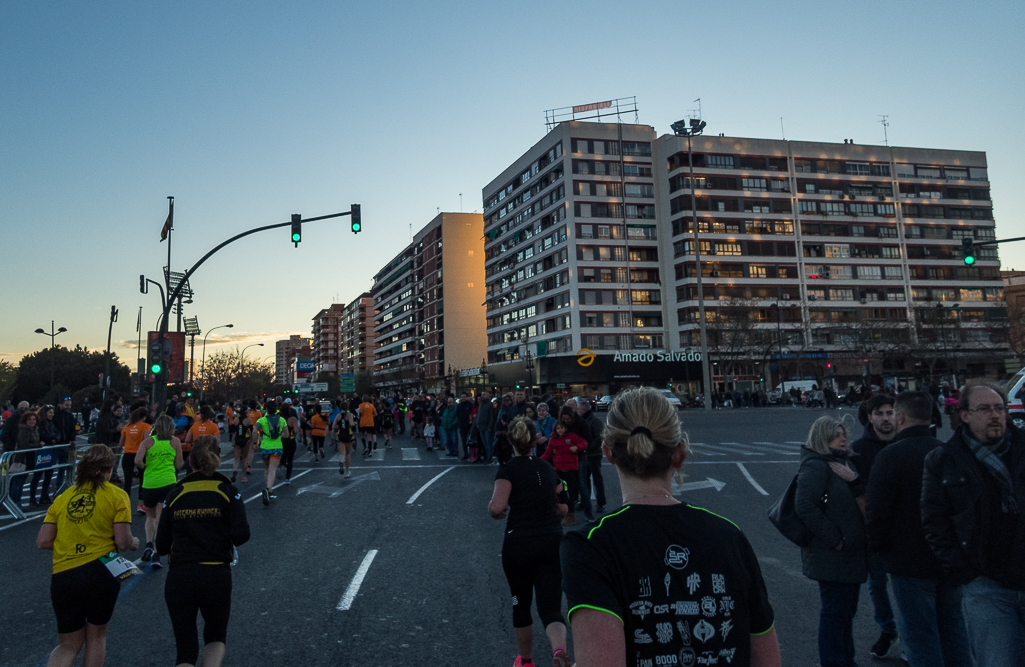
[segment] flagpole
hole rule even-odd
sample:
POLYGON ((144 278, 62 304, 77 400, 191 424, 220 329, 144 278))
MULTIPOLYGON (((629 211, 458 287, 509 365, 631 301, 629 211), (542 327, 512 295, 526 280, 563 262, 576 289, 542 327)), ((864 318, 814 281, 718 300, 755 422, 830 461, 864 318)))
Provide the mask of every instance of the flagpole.
POLYGON ((143 307, 140 305, 138 314, 137 323, 138 340, 137 349, 137 364, 136 373, 138 377, 138 384, 137 391, 141 392, 143 385, 143 374, 141 366, 141 339, 142 317, 142 313, 143 307))
POLYGON ((167 268, 167 272, 165 276, 165 286, 169 295, 171 291, 171 242, 173 227, 174 197, 172 196, 168 196, 169 204, 169 212, 168 217, 169 223, 167 233, 168 249, 167 268))

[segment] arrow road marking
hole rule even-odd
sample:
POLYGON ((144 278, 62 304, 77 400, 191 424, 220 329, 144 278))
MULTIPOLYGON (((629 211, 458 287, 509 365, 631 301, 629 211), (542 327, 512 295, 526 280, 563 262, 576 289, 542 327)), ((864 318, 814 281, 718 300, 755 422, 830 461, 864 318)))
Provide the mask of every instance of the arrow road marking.
POLYGON ((327 494, 330 498, 334 498, 340 495, 366 481, 380 481, 380 475, 376 472, 371 472, 352 479, 352 480, 340 488, 331 486, 322 486, 322 481, 299 489, 296 494, 297 496, 307 492, 311 492, 327 494))
POLYGON ((725 483, 709 477, 704 481, 689 482, 679 485, 677 488, 677 492, 681 492, 709 488, 715 488, 716 491, 720 491, 725 485, 725 483))
POLYGON ((745 477, 758 492, 765 496, 769 495, 755 480, 746 468, 743 463, 738 461, 739 462, 735 462, 745 477))
POLYGON ((406 503, 408 505, 412 505, 421 494, 426 491, 429 486, 430 486, 441 477, 455 468, 454 466, 446 469, 431 479, 412 495, 406 503))
MULTIPOLYGON (((262 493, 262 489, 261 492, 245 500, 243 504, 248 504, 248 503, 261 497, 262 493)), ((312 469, 309 469, 293 476, 292 480, 298 479, 300 477, 312 471, 312 469)), ((280 486, 284 485, 284 482, 280 482, 272 487, 272 490, 279 488, 280 486)), ((262 481, 262 476, 260 478, 262 481)))
POLYGON ((370 550, 362 562, 353 578, 342 597, 336 608, 339 611, 349 610, 372 563, 378 552, 377 550, 370 550))

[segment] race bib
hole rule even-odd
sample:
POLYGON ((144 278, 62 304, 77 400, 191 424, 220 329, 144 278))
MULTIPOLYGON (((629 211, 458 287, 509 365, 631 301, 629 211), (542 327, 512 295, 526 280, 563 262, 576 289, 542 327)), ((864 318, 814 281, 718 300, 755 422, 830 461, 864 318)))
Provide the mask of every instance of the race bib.
POLYGON ((100 561, 116 579, 122 582, 135 575, 141 574, 141 570, 131 561, 119 555, 118 551, 111 551, 107 555, 100 557, 100 561))

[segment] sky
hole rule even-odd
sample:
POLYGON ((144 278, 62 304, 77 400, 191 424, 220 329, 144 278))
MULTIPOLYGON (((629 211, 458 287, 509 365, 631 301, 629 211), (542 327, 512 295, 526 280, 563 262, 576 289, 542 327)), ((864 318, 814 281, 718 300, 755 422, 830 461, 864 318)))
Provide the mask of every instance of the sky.
MULTIPOLYGON (((890 145, 986 151, 999 238, 1025 235, 1025 208, 1012 205, 1025 180, 1025 42, 1025 2, 986 2, 604 2, 254 2, 5 2, 0 6, 0 358, 13 362, 50 343, 36 328, 67 327, 58 343, 104 349, 111 304, 120 310, 111 348, 134 367, 137 314, 142 306, 143 331, 155 328, 160 306, 157 292, 139 293, 139 274, 160 279, 167 245, 158 241, 170 194, 176 197, 172 268, 181 272, 216 244, 251 227, 339 212, 361 203, 364 231, 354 237, 346 219, 305 224, 302 243, 294 249, 287 228, 250 236, 213 256, 193 277, 194 303, 184 309, 203 329, 233 323, 208 335, 207 352, 258 342, 267 344, 246 354, 273 358, 273 341, 293 333, 309 336, 313 315, 333 302, 347 303, 371 287, 372 277, 438 211, 481 211, 481 189, 545 134, 544 110, 636 95, 640 122, 663 134, 700 103, 707 133, 779 139, 782 119, 787 139, 883 144, 879 114, 888 114, 890 145)), ((1002 267, 1025 269, 1025 242, 1001 249, 1002 267)))

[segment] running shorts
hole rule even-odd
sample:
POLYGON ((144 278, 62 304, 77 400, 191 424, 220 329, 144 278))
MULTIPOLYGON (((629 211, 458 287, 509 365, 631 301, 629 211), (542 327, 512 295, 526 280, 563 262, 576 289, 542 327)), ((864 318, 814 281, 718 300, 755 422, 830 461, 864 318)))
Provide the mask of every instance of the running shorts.
POLYGON ((163 503, 170 491, 174 486, 174 484, 162 487, 154 488, 140 488, 140 498, 146 508, 153 508, 163 503))
POLYGON ((377 430, 375 426, 359 426, 359 432, 365 434, 376 434, 377 430))
POLYGON ((51 576, 51 600, 57 620, 58 634, 65 634, 79 631, 88 623, 92 625, 106 625, 112 616, 121 586, 119 582, 98 559, 51 576))
POLYGON ((261 449, 260 452, 261 458, 265 461, 272 460, 276 460, 280 461, 283 455, 283 449, 261 449))

